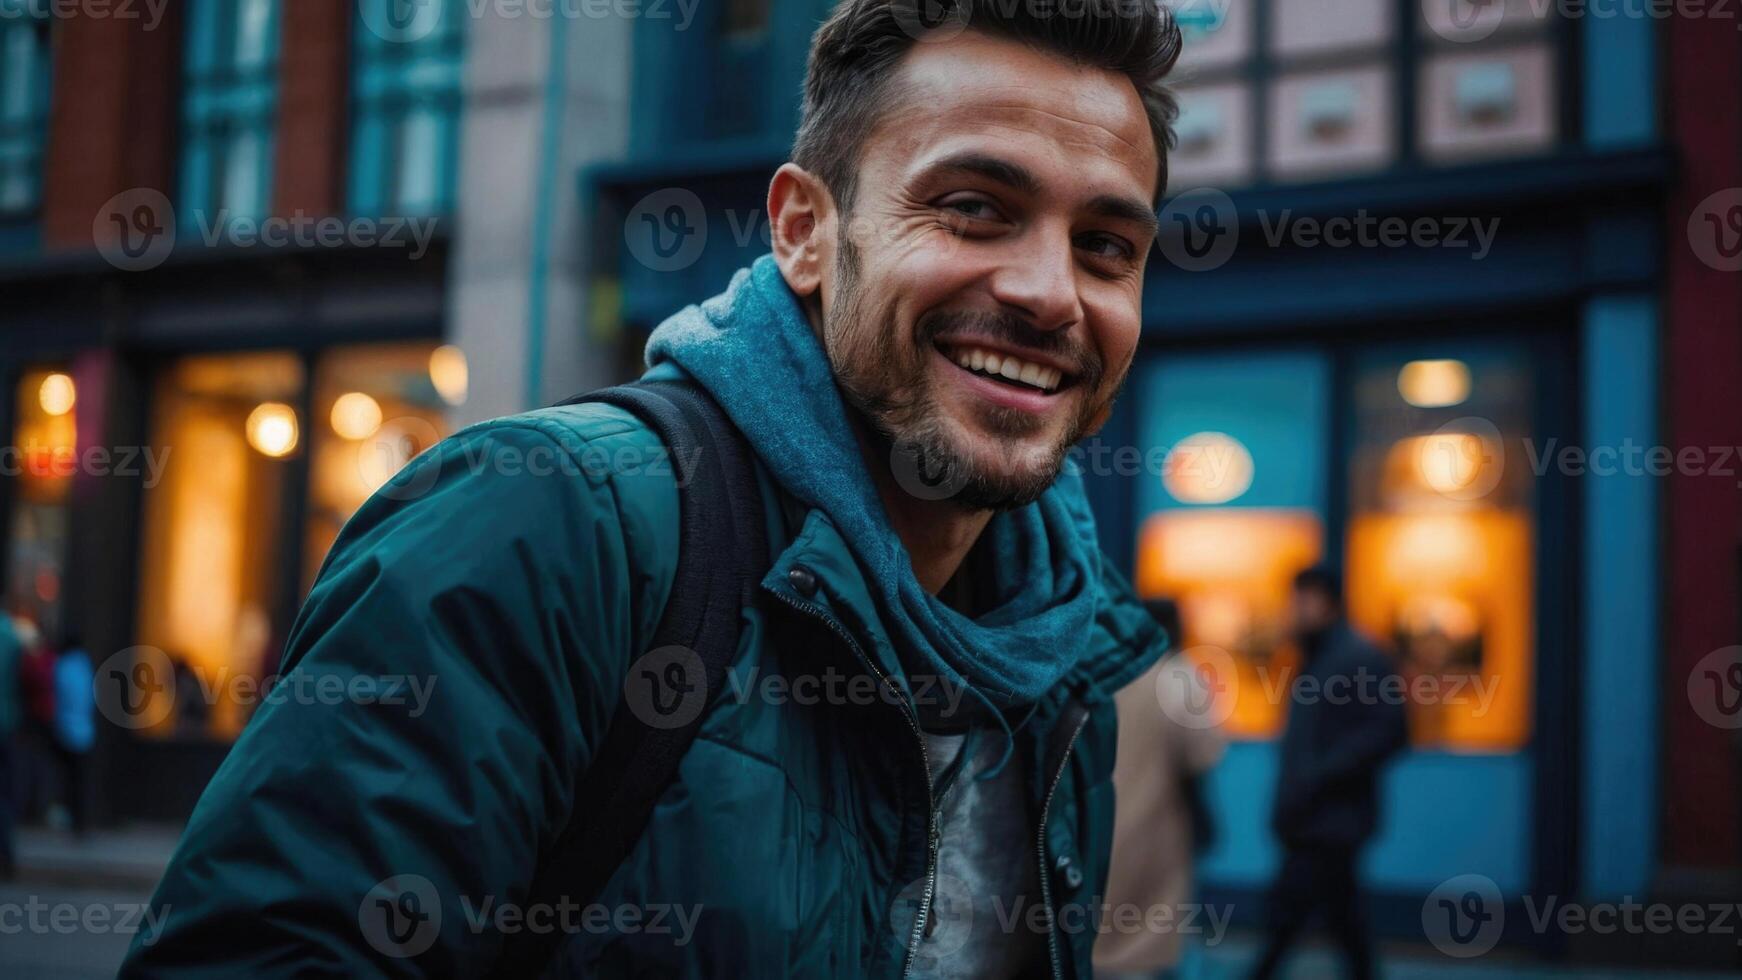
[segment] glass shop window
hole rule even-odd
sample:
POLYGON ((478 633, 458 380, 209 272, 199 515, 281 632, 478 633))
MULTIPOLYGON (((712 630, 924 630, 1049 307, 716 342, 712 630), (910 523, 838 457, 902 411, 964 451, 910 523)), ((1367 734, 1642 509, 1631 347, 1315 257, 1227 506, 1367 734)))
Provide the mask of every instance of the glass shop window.
POLYGON ((1532 387, 1526 359, 1504 350, 1461 348, 1416 359, 1376 355, 1363 360, 1355 379, 1346 580, 1351 621, 1391 649, 1412 690, 1446 692, 1410 700, 1411 739, 1417 746, 1469 751, 1513 751, 1529 742, 1534 668, 1535 518, 1531 469, 1516 462, 1530 458, 1532 387))
POLYGON ((236 693, 274 670, 288 623, 280 620, 281 542, 286 496, 292 493, 290 460, 301 450, 303 424, 296 409, 304 383, 302 360, 294 354, 273 352, 185 357, 171 364, 154 382, 149 441, 154 451, 165 455, 159 480, 144 487, 137 626, 138 643, 162 651, 174 672, 174 684, 160 687, 155 696, 173 698, 173 710, 148 709, 140 717, 161 719, 150 734, 236 736, 255 704, 236 693))
POLYGON ((1215 674, 1217 697, 1229 699, 1213 711, 1232 738, 1274 738, 1283 723, 1283 706, 1273 694, 1290 684, 1298 657, 1287 634, 1286 614, 1293 574, 1321 558, 1324 540, 1324 455, 1327 444, 1328 369, 1324 357, 1314 354, 1247 355, 1171 356, 1150 368, 1133 390, 1143 392, 1144 410, 1140 441, 1146 460, 1160 462, 1145 473, 1139 491, 1140 523, 1135 585, 1143 596, 1173 599, 1179 607, 1185 654, 1215 674))
POLYGON ((302 593, 306 595, 342 526, 369 496, 413 458, 448 434, 445 409, 465 400, 465 361, 455 348, 420 342, 403 344, 363 345, 332 349, 321 355, 314 380, 309 497, 303 553, 302 593))
POLYGON ((0 610, 34 626, 45 641, 59 644, 66 624, 62 620, 65 561, 68 537, 68 502, 77 465, 76 388, 73 378, 58 366, 24 370, 17 384, 14 431, 4 461, 4 475, 15 477, 6 558, 4 603, 0 610))
POLYGON ((137 643, 161 651, 174 675, 171 709, 146 709, 139 717, 156 720, 150 734, 234 738, 258 705, 257 684, 276 672, 295 606, 305 596, 337 534, 358 507, 407 462, 446 435, 445 408, 465 401, 466 361, 457 349, 428 341, 336 347, 311 357, 286 351, 181 357, 161 372, 153 391, 150 443, 164 459, 160 478, 144 486, 137 643))

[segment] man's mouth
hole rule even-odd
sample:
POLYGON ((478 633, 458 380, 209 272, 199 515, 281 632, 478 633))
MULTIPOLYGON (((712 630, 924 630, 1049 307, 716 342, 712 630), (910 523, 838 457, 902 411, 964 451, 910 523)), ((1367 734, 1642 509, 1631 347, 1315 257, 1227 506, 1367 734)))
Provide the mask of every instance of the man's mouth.
POLYGON ((1069 385, 1073 378, 1057 367, 1028 360, 1008 352, 967 344, 940 346, 940 352, 957 365, 970 373, 1019 390, 1052 394, 1069 385))

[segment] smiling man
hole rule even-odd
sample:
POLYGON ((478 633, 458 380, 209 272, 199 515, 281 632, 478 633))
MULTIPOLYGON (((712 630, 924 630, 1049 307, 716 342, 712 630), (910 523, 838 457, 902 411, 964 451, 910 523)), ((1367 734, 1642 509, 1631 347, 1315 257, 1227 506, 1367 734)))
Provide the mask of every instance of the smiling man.
POLYGON ((814 38, 795 150, 768 188, 773 249, 709 302, 679 313, 652 334, 640 390, 686 406, 695 448, 630 403, 582 402, 474 426, 422 455, 366 505, 340 535, 287 645, 286 674, 426 675, 435 682, 418 716, 377 703, 271 703, 254 720, 203 797, 155 900, 173 909, 161 938, 136 944, 123 975, 407 975, 1086 977, 1112 844, 1113 693, 1160 655, 1164 638, 1102 555, 1068 448, 1106 420, 1139 341, 1142 286, 1174 108, 1162 83, 1179 52, 1179 31, 1149 0, 944 4, 941 28, 925 31, 903 0, 843 0, 814 38), (672 624, 701 606, 693 649, 672 644, 672 624), (688 466, 632 465, 671 452, 688 466), (719 548, 721 526, 754 533, 719 548))

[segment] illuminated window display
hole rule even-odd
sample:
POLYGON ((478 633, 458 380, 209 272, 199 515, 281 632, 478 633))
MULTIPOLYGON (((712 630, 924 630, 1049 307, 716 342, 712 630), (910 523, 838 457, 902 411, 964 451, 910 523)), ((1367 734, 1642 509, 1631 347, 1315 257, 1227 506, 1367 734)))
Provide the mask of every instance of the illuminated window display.
POLYGON ((1148 369, 1143 446, 1168 448, 1158 474, 1145 474, 1135 582, 1142 595, 1172 597, 1179 605, 1183 633, 1179 644, 1211 670, 1233 667, 1236 677, 1214 679, 1229 736, 1264 740, 1278 734, 1285 715, 1276 691, 1285 690, 1298 659, 1286 635, 1285 616, 1293 573, 1320 558, 1324 545, 1323 509, 1327 366, 1320 355, 1169 357, 1148 369))
POLYGON ((1227 733, 1238 739, 1268 740, 1280 733, 1297 655, 1285 629, 1291 577, 1327 552, 1327 532, 1341 538, 1350 619, 1394 654, 1411 691, 1409 720, 1415 746, 1465 752, 1514 752, 1529 742, 1534 683, 1535 521, 1529 448, 1533 391, 1526 356, 1505 348, 1462 344, 1415 358, 1376 352, 1353 355, 1347 416, 1330 419, 1329 354, 1169 356, 1150 369, 1142 444, 1168 447, 1164 465, 1141 493, 1136 583, 1143 595, 1173 598, 1181 609, 1184 647, 1237 672, 1224 690, 1227 733), (1327 498, 1329 467, 1344 469, 1347 503, 1327 498), (1332 425, 1350 433, 1346 455, 1333 459, 1332 425))
POLYGON ((8 541, 5 603, 0 610, 32 621, 50 641, 58 640, 63 602, 68 503, 77 462, 77 390, 73 378, 60 368, 41 368, 25 371, 18 383, 14 432, 10 447, 13 455, 3 461, 8 472, 17 474, 8 541))
POLYGON ((165 458, 161 479, 144 487, 137 642, 164 651, 176 672, 175 708, 149 734, 234 738, 257 703, 253 685, 273 673, 297 601, 305 594, 340 528, 368 496, 408 461, 447 433, 442 411, 465 396, 465 361, 457 351, 421 342, 332 348, 312 357, 287 351, 183 357, 161 370, 153 390, 150 443, 165 458))
POLYGON ((337 348, 324 354, 316 371, 310 439, 312 452, 302 586, 306 594, 340 529, 362 503, 405 464, 448 433, 443 414, 448 405, 465 399, 465 360, 456 348, 417 343, 337 348))
POLYGON ((1354 390, 1355 436, 1350 464, 1351 510, 1347 536, 1348 597, 1351 620, 1392 648, 1407 679, 1433 681, 1434 690, 1463 692, 1457 697, 1419 699, 1410 705, 1412 739, 1418 745, 1470 751, 1506 751, 1521 748, 1529 739, 1533 681, 1534 531, 1528 451, 1531 387, 1521 359, 1497 350, 1460 351, 1461 357, 1405 360, 1375 356, 1359 368, 1354 390))
POLYGON ((154 387, 149 442, 166 457, 161 481, 144 489, 137 635, 141 644, 163 650, 176 670, 175 710, 151 734, 212 734, 233 737, 247 720, 246 706, 227 696, 202 696, 204 691, 230 692, 241 678, 258 678, 272 669, 273 645, 288 624, 275 621, 287 460, 298 448, 298 425, 293 408, 303 384, 302 361, 290 352, 188 357, 165 369, 154 387))

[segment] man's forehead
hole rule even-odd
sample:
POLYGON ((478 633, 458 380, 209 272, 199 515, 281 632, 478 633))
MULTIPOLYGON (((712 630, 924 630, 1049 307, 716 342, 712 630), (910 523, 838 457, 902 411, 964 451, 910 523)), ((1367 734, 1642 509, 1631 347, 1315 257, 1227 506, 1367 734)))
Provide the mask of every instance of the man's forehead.
POLYGON ((1033 146, 1051 144, 1072 155, 1073 164, 1086 164, 1089 157, 1129 172, 1147 197, 1152 192, 1158 170, 1155 146, 1142 100, 1130 80, 1115 72, 1073 64, 1060 57, 1022 44, 969 31, 946 42, 915 45, 899 66, 890 91, 891 104, 871 140, 889 139, 909 157, 935 145, 941 137, 971 138, 976 135, 1033 146))

